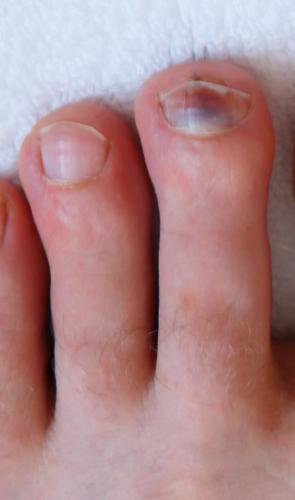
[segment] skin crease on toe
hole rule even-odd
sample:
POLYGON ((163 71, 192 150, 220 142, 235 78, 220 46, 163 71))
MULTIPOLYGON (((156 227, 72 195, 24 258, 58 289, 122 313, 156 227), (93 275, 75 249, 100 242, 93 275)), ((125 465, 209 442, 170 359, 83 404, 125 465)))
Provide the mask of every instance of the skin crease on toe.
POLYGON ((0 353, 12 332, 17 332, 0 365, 0 422, 3 433, 0 449, 0 500, 295 500, 295 380, 293 343, 270 342, 271 295, 270 257, 266 226, 267 197, 274 149, 273 127, 264 97, 255 79, 242 68, 227 62, 191 62, 173 66, 153 76, 139 91, 135 104, 136 121, 145 159, 129 126, 108 107, 85 101, 56 110, 38 122, 23 144, 19 158, 20 178, 32 212, 20 192, 7 183, 0 185, 0 300, 0 353), (46 251, 50 272, 50 290, 55 343, 56 402, 52 403, 45 377, 47 349, 39 339, 44 337, 48 286, 46 251), (160 215, 158 339, 157 356, 151 342, 151 333, 155 327, 156 284, 152 248, 152 193, 146 167, 156 192, 160 215))

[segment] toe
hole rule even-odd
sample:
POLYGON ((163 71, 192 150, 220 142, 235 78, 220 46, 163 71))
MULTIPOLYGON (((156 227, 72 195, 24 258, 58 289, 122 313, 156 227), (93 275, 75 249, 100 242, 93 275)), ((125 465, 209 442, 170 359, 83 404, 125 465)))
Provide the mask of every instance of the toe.
POLYGON ((32 219, 29 207, 22 193, 15 187, 6 181, 0 181, 0 349, 0 406, 1 454, 7 448, 33 442, 43 432, 48 420, 49 412, 48 399, 48 353, 45 337, 45 325, 48 302, 48 272, 46 259, 32 219))
MULTIPOLYGON (((90 396, 89 400, 117 401, 117 398, 135 399, 149 379, 153 363, 149 334, 153 327, 153 288, 151 226, 151 199, 148 179, 141 156, 129 127, 111 110, 93 103, 81 103, 63 108, 51 114, 38 124, 25 142, 20 157, 20 173, 49 261, 51 276, 51 298, 56 347, 57 409, 68 408, 68 399, 90 396)), ((78 406, 85 409, 85 401, 78 406)))
POLYGON ((244 70, 229 63, 215 62, 191 62, 172 67, 152 77, 142 88, 136 101, 136 119, 143 144, 146 161, 158 198, 161 222, 160 239, 160 286, 159 339, 157 377, 184 389, 184 378, 188 376, 200 381, 197 390, 203 390, 206 398, 209 383, 227 389, 231 383, 236 387, 253 375, 269 356, 270 315, 271 303, 270 260, 266 228, 266 212, 267 196, 274 146, 272 125, 265 101, 254 79, 244 70))

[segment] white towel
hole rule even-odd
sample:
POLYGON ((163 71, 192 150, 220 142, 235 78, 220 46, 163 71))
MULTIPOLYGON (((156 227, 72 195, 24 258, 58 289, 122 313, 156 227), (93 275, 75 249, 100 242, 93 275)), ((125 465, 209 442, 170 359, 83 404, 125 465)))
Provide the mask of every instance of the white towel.
POLYGON ((245 66, 255 73, 267 96, 277 132, 277 153, 272 183, 269 216, 269 227, 272 245, 274 296, 274 330, 289 334, 295 325, 295 214, 292 190, 292 146, 295 117, 295 5, 293 0, 197 0, 0 0, 0 173, 10 177, 15 174, 17 152, 24 136, 37 119, 52 109, 85 96, 103 96, 104 100, 131 114, 134 95, 142 82, 155 71, 177 62, 192 58, 229 58, 245 66))

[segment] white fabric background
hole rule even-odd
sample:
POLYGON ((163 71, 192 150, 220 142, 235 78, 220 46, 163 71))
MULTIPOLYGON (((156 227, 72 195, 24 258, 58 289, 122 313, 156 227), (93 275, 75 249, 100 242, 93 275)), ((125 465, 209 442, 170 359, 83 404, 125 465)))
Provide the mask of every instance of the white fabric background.
POLYGON ((170 64, 194 57, 229 58, 246 66, 256 74, 267 96, 277 132, 277 154, 272 182, 269 221, 273 260, 274 306, 274 329, 288 334, 295 329, 295 214, 292 187, 292 146, 295 118, 295 2, 291 0, 192 0, 0 0, 0 174, 11 177, 15 174, 17 152, 24 136, 39 117, 62 104, 88 96, 102 97, 116 107, 131 114, 134 95, 141 83, 152 73, 170 64))

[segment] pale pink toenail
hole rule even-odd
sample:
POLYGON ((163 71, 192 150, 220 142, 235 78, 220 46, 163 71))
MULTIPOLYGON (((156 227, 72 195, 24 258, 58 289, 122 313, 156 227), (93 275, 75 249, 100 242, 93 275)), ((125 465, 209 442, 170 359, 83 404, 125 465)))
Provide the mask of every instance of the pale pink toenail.
POLYGON ((50 179, 65 183, 73 183, 94 177, 100 173, 106 162, 109 149, 109 142, 105 137, 92 127, 75 122, 57 122, 42 129, 40 133, 40 141, 43 166, 46 176, 50 179))

